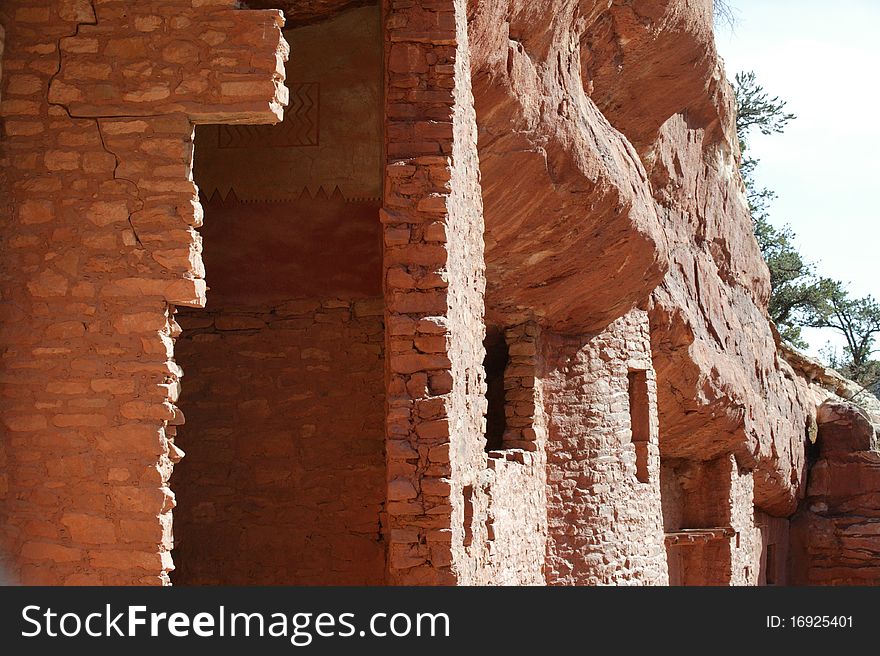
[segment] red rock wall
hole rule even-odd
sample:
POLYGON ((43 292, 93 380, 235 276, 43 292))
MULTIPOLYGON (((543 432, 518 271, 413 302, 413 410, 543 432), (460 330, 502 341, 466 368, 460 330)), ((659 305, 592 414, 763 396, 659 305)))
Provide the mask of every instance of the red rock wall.
MULTIPOLYGON (((816 402, 778 352, 765 316, 769 279, 755 242, 739 176, 731 94, 712 43, 710 0, 551 0, 382 0, 381 10, 348 0, 280 1, 293 14, 301 57, 286 68, 278 11, 233 11, 234 0, 7 0, 0 8, 5 46, 0 83, 2 113, 0 339, 5 350, 0 378, 0 540, 13 578, 44 583, 168 583, 171 569, 171 470, 191 429, 196 460, 181 469, 181 500, 192 495, 181 524, 181 580, 318 581, 424 584, 549 583, 663 583, 672 579, 742 585, 768 581, 769 561, 785 562, 785 523, 805 490, 804 440, 816 402), (504 375, 507 428, 499 450, 486 453, 485 322, 505 329, 511 358, 504 375), (186 313, 194 332, 181 337, 176 308, 204 306, 207 287, 200 234, 203 214, 193 179, 193 125, 213 155, 196 162, 217 202, 217 235, 205 229, 212 289, 209 314, 186 313), (254 525, 236 534, 236 555, 218 550, 199 561, 198 542, 218 546, 217 511, 244 518, 243 500, 263 509, 285 496, 280 524, 257 512, 254 525), (325 400, 309 402, 316 421, 295 427, 279 418, 299 396, 344 389, 354 402, 349 416, 325 400), (661 459, 705 468, 704 500, 689 499, 681 471, 661 484, 661 459), (190 427, 177 406, 182 373, 174 358, 175 339, 193 361, 190 427), (685 558, 666 558, 669 532, 710 529, 685 558), (287 527, 311 557, 285 561, 269 532, 287 527), (277 122, 287 98, 284 73, 296 74, 291 109, 279 131, 219 126, 277 122), (643 370, 648 408, 630 413, 632 370, 643 370), (307 447, 315 431, 332 416, 339 440, 307 447), (341 476, 359 496, 334 500, 327 491, 341 476), (271 197, 289 205, 258 204, 220 220, 239 200, 264 201, 271 197), (218 485, 211 457, 226 463, 235 485, 218 485), (325 501, 345 517, 341 523, 312 518, 325 501), (344 353, 356 366, 345 372, 321 353, 344 353), (242 424, 262 427, 264 439, 248 442, 242 424), (351 46, 322 59, 330 38, 351 46), (253 562, 235 571, 227 564, 247 551, 253 562), (299 212, 297 230, 271 231, 299 212), (312 535, 296 525, 312 519, 312 535)), ((848 582, 873 548, 873 452, 861 447, 844 455, 827 453, 815 472, 813 500, 795 524, 824 527, 792 544, 793 581, 848 582), (858 477, 865 494, 831 473, 858 477)))
POLYGON ((323 584, 356 585, 381 584, 384 579, 384 544, 381 538, 380 516, 385 496, 383 414, 384 397, 382 299, 355 300, 295 300, 272 307, 224 307, 189 313, 179 319, 185 331, 177 344, 177 358, 187 371, 180 405, 187 418, 175 441, 187 454, 172 478, 179 509, 175 517, 175 560, 178 566, 171 579, 177 584, 323 584))
POLYGON ((880 461, 876 429, 858 408, 845 403, 830 401, 820 407, 818 418, 817 459, 810 471, 807 494, 791 523, 790 583, 796 585, 880 585, 880 461))
POLYGON ((671 585, 728 585, 731 579, 731 552, 730 535, 708 533, 704 535, 697 533, 692 540, 690 536, 678 539, 678 534, 688 530, 701 529, 705 531, 730 527, 731 520, 727 502, 730 497, 730 479, 725 470, 730 464, 722 460, 704 463, 663 460, 661 467, 662 504, 668 565, 671 585))
POLYGON ((547 536, 546 491, 546 459, 543 452, 532 452, 519 449, 511 449, 490 454, 478 479, 473 509, 467 516, 469 520, 465 527, 471 536, 469 545, 466 549, 467 565, 461 567, 463 581, 470 585, 544 585, 546 581, 543 570, 547 536))
MULTIPOLYGON (((2 89, 3 58, 4 49, 5 45, 5 31, 4 27, 0 24, 0 89, 2 89)), ((0 95, 0 100, 2 100, 2 95, 0 95)))
POLYGON ((495 324, 515 324, 534 313, 546 327, 563 334, 597 333, 633 308, 660 282, 667 268, 666 236, 652 199, 646 172, 627 136, 615 130, 590 97, 581 78, 581 58, 588 54, 578 45, 581 34, 609 3, 560 0, 537 3, 532 0, 470 0, 470 37, 473 53, 473 80, 479 135, 480 170, 485 212, 485 249, 488 311, 495 324))
POLYGON ((663 460, 661 470, 663 514, 671 585, 753 585, 758 581, 761 571, 762 536, 755 524, 754 489, 751 471, 740 469, 732 455, 712 461, 663 460))
POLYGON ((280 35, 281 15, 272 11, 233 11, 234 1, 166 0, 160 2, 11 0, 0 4, 0 20, 6 31, 2 96, 4 195, 0 208, 2 238, 0 339, 5 347, 0 386, 4 432, 2 441, 8 485, 0 503, 0 538, 11 578, 28 583, 166 584, 171 567, 171 512, 175 498, 167 484, 177 454, 167 428, 181 421, 176 405, 180 371, 172 356, 173 307, 205 302, 197 234, 202 215, 191 176, 193 123, 200 121, 254 123, 277 122, 287 95, 282 83, 286 47, 280 35))
POLYGON ((542 348, 544 405, 548 423, 547 462, 547 486, 549 535, 546 568, 547 583, 557 585, 617 584, 627 583, 664 584, 668 581, 660 498, 660 466, 656 412, 656 389, 651 359, 646 312, 635 310, 586 342, 572 337, 546 336, 542 348), (639 482, 636 471, 636 448, 632 441, 627 373, 643 370, 647 375, 651 424, 647 461, 648 483, 639 482))
POLYGON ((674 266, 664 283, 654 292, 651 313, 654 360, 661 386, 660 415, 664 427, 663 456, 704 460, 733 453, 743 468, 754 472, 756 505, 777 517, 792 513, 804 473, 803 445, 810 411, 803 386, 780 357, 764 314, 765 267, 757 252, 729 146, 711 141, 707 129, 692 130, 680 115, 663 125, 653 172, 658 202, 670 211, 674 266), (704 163, 710 168, 698 178, 685 175, 685 170, 698 170, 704 163))
POLYGON ((490 464, 485 450, 484 309, 483 223, 466 9, 464 0, 400 2, 389 0, 383 4, 386 35, 386 181, 383 212, 386 316, 388 340, 388 461, 389 583, 539 582, 542 515, 540 495, 523 493, 540 490, 541 468, 528 452, 490 464), (523 546, 518 538, 538 530, 523 546), (514 511, 525 500, 528 511, 514 511), (489 541, 490 526, 496 538, 489 541))
POLYGON ((175 584, 377 584, 384 582, 385 547, 379 518, 385 498, 383 409, 384 405, 384 339, 378 213, 378 207, 330 199, 275 203, 241 203, 229 199, 205 204, 205 264, 211 283, 207 309, 182 312, 177 316, 184 330, 176 345, 176 357, 186 374, 180 406, 188 421, 178 429, 176 443, 188 454, 171 479, 180 507, 175 520, 175 584))

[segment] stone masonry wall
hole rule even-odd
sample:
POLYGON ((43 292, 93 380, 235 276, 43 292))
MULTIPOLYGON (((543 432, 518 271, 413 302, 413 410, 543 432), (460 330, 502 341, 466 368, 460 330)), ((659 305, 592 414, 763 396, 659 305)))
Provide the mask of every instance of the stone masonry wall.
POLYGON ((484 286, 482 260, 482 211, 479 191, 475 120, 470 85, 465 4, 462 0, 385 0, 384 9, 386 44, 386 178, 383 210, 385 287, 388 362, 387 459, 388 473, 389 583, 455 583, 458 579, 456 561, 463 557, 464 523, 463 488, 475 482, 471 463, 482 450, 482 428, 484 411, 482 297, 484 286))
POLYGON ((730 538, 731 568, 730 586, 757 585, 762 569, 760 558, 762 550, 761 534, 755 523, 755 507, 754 476, 752 472, 740 468, 732 455, 728 460, 729 466, 727 472, 731 481, 730 487, 729 508, 730 524, 736 534, 730 538))
POLYGON ((484 301, 483 224, 465 0, 391 0, 385 3, 387 158, 384 222, 389 381, 388 394, 388 469, 389 581, 393 583, 539 583, 539 558, 543 532, 538 493, 542 462, 528 452, 489 464, 485 450, 484 301), (530 511, 517 513, 514 506, 526 499, 530 511), (525 549, 518 539, 529 535, 525 549))
POLYGON ((538 371, 540 329, 535 322, 527 322, 504 330, 509 350, 509 361, 504 374, 506 428, 501 449, 476 456, 475 483, 462 498, 466 504, 464 522, 466 559, 462 559, 460 581, 470 585, 545 585, 543 565, 547 547, 547 524, 546 459, 547 427, 543 409, 543 396, 538 371))
POLYGON ((273 307, 220 308, 187 312, 180 320, 184 330, 175 350, 187 373, 180 404, 188 419, 176 441, 188 453, 171 479, 179 501, 175 519, 177 569, 172 578, 176 584, 378 585, 384 582, 385 556, 379 521, 385 498, 383 407, 384 400, 382 300, 377 298, 352 301, 342 299, 290 301, 273 307))
POLYGON ((0 393, 7 486, 0 502, 0 540, 11 579, 29 583, 162 584, 172 568, 171 511, 175 498, 167 483, 178 453, 167 428, 183 421, 176 407, 180 371, 173 358, 174 306, 204 303, 197 228, 202 217, 191 175, 193 123, 198 121, 267 123, 279 120, 286 93, 282 83, 286 46, 279 31, 283 20, 277 11, 234 11, 234 0, 172 0, 131 3, 120 0, 9 0, 0 4, 0 21, 6 33, 2 95, 4 195, 0 208, 2 322, 0 336, 4 349, 0 393))
POLYGON ((547 537, 546 493, 546 458, 543 447, 539 453, 516 449, 490 453, 476 481, 472 510, 466 512, 467 545, 465 552, 468 557, 461 580, 468 585, 545 585, 543 569, 547 537))
POLYGON ((735 458, 731 455, 710 461, 664 460, 662 467, 662 503, 671 583, 675 585, 755 585, 761 575, 762 534, 755 521, 753 473, 739 469, 735 458))
POLYGON ((646 313, 635 309, 586 342, 578 338, 547 335, 542 346, 543 368, 542 379, 548 425, 547 460, 549 536, 546 568, 547 582, 554 585, 595 584, 666 584, 667 570, 660 497, 660 470, 656 408, 656 392, 651 357, 646 313), (643 484, 636 479, 636 452, 632 441, 628 395, 628 372, 641 370, 647 373, 651 426, 647 460, 648 482, 643 484))

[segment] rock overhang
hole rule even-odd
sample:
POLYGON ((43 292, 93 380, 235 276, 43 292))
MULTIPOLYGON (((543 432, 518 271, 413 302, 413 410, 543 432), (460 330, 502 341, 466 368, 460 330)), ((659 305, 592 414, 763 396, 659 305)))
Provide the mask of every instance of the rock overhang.
POLYGON ((244 8, 257 9, 279 9, 283 11, 287 20, 287 27, 290 28, 317 22, 330 18, 339 13, 348 9, 377 4, 379 0, 244 0, 241 4, 244 8))
POLYGON ((487 313, 500 316, 532 311, 550 330, 570 334, 600 330, 644 300, 663 278, 667 268, 665 233, 653 200, 648 176, 632 144, 609 122, 585 91, 580 74, 580 35, 607 3, 587 3, 562 0, 540 8, 526 1, 471 3, 469 27, 485 222, 487 286, 487 313))

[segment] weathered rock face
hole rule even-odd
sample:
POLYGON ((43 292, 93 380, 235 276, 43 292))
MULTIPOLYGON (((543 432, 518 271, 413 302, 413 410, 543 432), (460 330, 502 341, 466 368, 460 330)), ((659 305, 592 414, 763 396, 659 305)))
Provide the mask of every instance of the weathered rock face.
POLYGON ((672 116, 686 111, 700 128, 720 134, 724 127, 717 119, 718 108, 714 92, 721 77, 712 32, 712 4, 701 0, 647 0, 634 3, 617 2, 593 3, 601 10, 580 38, 582 57, 582 77, 586 91, 599 109, 618 130, 624 134, 642 156, 648 156, 659 135, 661 126, 672 116))
POLYGON ((528 306, 552 327, 565 332, 605 325, 657 285, 658 277, 669 267, 667 278, 654 295, 651 316, 660 386, 664 452, 670 456, 709 459, 734 451, 744 466, 758 470, 756 489, 759 504, 782 514, 792 510, 804 462, 799 456, 807 412, 797 401, 798 391, 785 364, 779 362, 763 309, 770 285, 754 239, 736 168, 731 91, 723 79, 712 40, 711 2, 663 2, 637 3, 557 2, 551 11, 537 11, 531 3, 503 2, 472 3, 471 35, 486 229, 487 311, 504 313, 528 306))
POLYGON ((803 446, 809 413, 802 384, 797 383, 789 366, 777 356, 775 343, 763 309, 768 287, 765 267, 757 251, 728 142, 709 143, 703 130, 691 130, 680 116, 664 124, 652 173, 656 195, 670 226, 672 267, 664 282, 652 295, 651 315, 655 365, 660 383, 660 407, 664 455, 702 460, 733 452, 742 466, 755 470, 756 505, 776 515, 787 515, 793 510, 804 473, 803 446))
POLYGON ((777 515, 792 512, 804 471, 802 447, 809 410, 802 400, 804 388, 795 383, 789 367, 779 359, 764 310, 769 292, 769 279, 752 234, 751 221, 736 168, 733 99, 714 50, 710 2, 613 3, 583 40, 590 53, 583 66, 584 76, 600 109, 635 145, 650 176, 650 187, 669 245, 669 273, 651 297, 651 316, 654 365, 658 373, 662 452, 665 457, 707 460, 733 452, 741 466, 755 471, 755 504, 777 515))
POLYGON ((14 579, 29 583, 168 584, 173 565, 171 509, 176 505, 178 582, 461 584, 777 584, 786 582, 790 543, 793 582, 876 582, 878 494, 873 429, 852 409, 831 404, 847 387, 789 353, 783 360, 765 313, 770 281, 754 239, 739 174, 731 91, 714 48, 710 0, 386 0, 382 1, 169 0, 165 2, 10 0, 0 5, 0 108, 4 121, 0 175, 2 342, 0 481, 2 564, 14 579), (814 437, 816 407, 832 398, 819 413, 821 455, 790 535, 789 521, 806 489, 805 443, 814 437), (184 447, 191 460, 171 479, 184 447), (213 200, 202 207, 196 183, 213 200), (245 568, 236 559, 259 551, 245 568))
POLYGON ((569 332, 577 320, 581 328, 602 324, 653 287, 650 310, 663 457, 708 461, 730 453, 754 475, 755 504, 780 516, 792 512, 804 473, 803 444, 809 411, 789 366, 780 360, 764 312, 770 282, 755 242, 736 166, 732 95, 713 47, 711 2, 662 2, 636 3, 557 3, 545 14, 526 2, 472 3, 471 33, 486 227, 487 313, 527 304, 553 328, 569 332), (542 283, 528 284, 530 264, 544 276, 542 283), (559 215, 578 216, 580 221, 554 221, 559 215), (657 287, 655 275, 668 269, 664 282, 657 287), (565 244, 542 249, 543 240, 565 244), (577 292, 562 291, 565 285, 580 286, 577 292), (590 231, 593 218, 602 229, 590 231))
POLYGON ((239 3, 243 8, 260 9, 278 9, 283 11, 289 26, 302 25, 324 20, 351 8, 377 4, 374 0, 243 0, 239 3))
POLYGON ((666 239, 656 213, 645 171, 631 144, 611 126, 584 90, 581 75, 581 49, 578 42, 598 8, 584 16, 584 3, 566 0, 543 5, 515 0, 471 3, 470 35, 472 46, 474 91, 479 131, 479 150, 486 230, 487 308, 490 317, 526 311, 536 314, 552 329, 568 333, 597 331, 626 312, 659 282, 666 268, 666 239))
POLYGON ((877 430, 860 409, 850 404, 829 400, 820 407, 818 417, 817 459, 810 470, 807 494, 792 522, 792 583, 801 585, 880 585, 880 538, 880 459, 877 430))

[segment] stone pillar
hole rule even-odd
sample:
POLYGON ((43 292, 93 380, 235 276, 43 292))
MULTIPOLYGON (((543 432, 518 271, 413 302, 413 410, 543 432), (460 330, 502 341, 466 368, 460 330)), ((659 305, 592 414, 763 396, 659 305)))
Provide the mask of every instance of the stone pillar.
POLYGON ((731 571, 729 585, 738 586, 758 585, 761 573, 760 555, 761 551, 761 532, 755 521, 755 491, 754 472, 739 468, 735 456, 730 456, 727 460, 729 466, 724 469, 725 478, 730 480, 729 507, 730 525, 735 533, 729 540, 731 571))
POLYGON ((655 380, 651 359, 647 314, 635 309, 595 336, 583 338, 544 334, 542 378, 548 426, 547 463, 547 485, 549 534, 546 569, 547 583, 557 585, 618 584, 667 584, 667 574, 660 497, 660 474, 655 380), (629 391, 630 372, 643 372, 647 387, 646 409, 650 418, 647 444, 635 444, 632 433, 629 391), (647 482, 639 481, 636 446, 647 448, 647 482))
POLYGON ((386 180, 383 212, 388 385, 387 436, 388 489, 387 516, 389 582, 405 584, 451 584, 459 580, 455 564, 463 554, 465 501, 463 489, 473 484, 470 463, 481 453, 484 409, 483 355, 483 225, 476 145, 476 126, 470 80, 465 1, 461 0, 386 0, 384 7, 386 50, 386 180))
POLYGON ((279 32, 284 19, 278 11, 235 11, 234 0, 151 0, 134 3, 122 0, 10 0, 0 5, 0 22, 7 26, 3 87, 3 201, 0 206, 4 255, 0 277, 3 311, 0 338, 5 349, 1 382, 6 484, 0 516, 5 563, 13 581, 49 584, 163 584, 172 568, 171 510, 175 498, 168 485, 173 463, 181 455, 173 445, 174 426, 184 421, 175 405, 182 373, 173 360, 173 342, 179 330, 173 318, 175 305, 201 306, 206 300, 198 234, 202 213, 191 174, 194 122, 268 123, 278 121, 287 96, 282 81, 287 48, 279 32))

